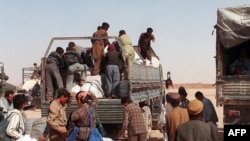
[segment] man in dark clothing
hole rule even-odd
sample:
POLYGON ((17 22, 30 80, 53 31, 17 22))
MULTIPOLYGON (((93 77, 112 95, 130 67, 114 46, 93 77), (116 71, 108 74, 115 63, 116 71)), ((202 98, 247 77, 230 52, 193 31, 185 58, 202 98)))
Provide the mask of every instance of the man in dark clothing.
POLYGON ((83 64, 83 61, 81 56, 76 50, 76 46, 74 42, 69 42, 69 46, 66 52, 63 56, 64 62, 67 68, 66 67, 67 71, 66 86, 66 88, 70 90, 73 86, 74 80, 74 74, 80 72, 81 74, 81 78, 84 80, 86 80, 87 70, 87 65, 83 64))
POLYGON ((122 58, 122 56, 116 51, 115 50, 115 46, 114 44, 110 44, 108 48, 108 51, 105 56, 105 64, 106 68, 105 72, 106 78, 106 97, 110 98, 112 97, 114 98, 119 97, 118 92, 118 85, 120 81, 120 77, 119 64, 122 58))
POLYGON ((202 121, 207 122, 205 123, 211 124, 214 128, 215 129, 217 130, 217 126, 218 118, 216 111, 213 104, 211 100, 205 97, 202 92, 198 91, 195 93, 195 97, 199 100, 202 101, 202 102, 204 106, 203 110, 202 121))
POLYGON ((180 107, 185 108, 187 108, 189 101, 187 98, 187 94, 186 89, 182 86, 181 85, 178 89, 178 94, 179 92, 181 101, 180 103, 180 107))
POLYGON ((153 41, 154 43, 155 39, 155 38, 153 34, 152 35, 153 29, 151 28, 147 28, 147 32, 141 34, 138 42, 139 51, 141 55, 144 59, 149 59, 150 63, 152 63, 151 60, 151 51, 152 53, 151 45, 151 41, 153 41))
POLYGON ((171 78, 171 73, 169 72, 167 72, 167 79, 165 81, 165 85, 168 90, 170 86, 173 88, 174 88, 172 79, 171 78))
POLYGON ((62 56, 64 52, 64 49, 62 47, 58 47, 57 46, 56 51, 51 52, 47 58, 46 63, 47 63, 45 79, 46 83, 46 87, 47 91, 46 100, 52 100, 54 97, 55 89, 54 85, 55 86, 57 86, 56 88, 59 89, 64 87, 61 74, 60 73, 60 69, 63 65, 63 61, 62 56))

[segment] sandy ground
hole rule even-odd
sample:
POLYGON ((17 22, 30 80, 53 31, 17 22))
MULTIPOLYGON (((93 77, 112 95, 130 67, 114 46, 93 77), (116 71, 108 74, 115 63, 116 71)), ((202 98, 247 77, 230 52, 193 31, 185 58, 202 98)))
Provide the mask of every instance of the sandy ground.
MULTIPOLYGON (((203 87, 199 85, 199 86, 193 86, 187 85, 186 88, 184 84, 184 86, 188 94, 187 98, 190 100, 196 99, 195 98, 195 92, 200 91, 204 94, 204 96, 208 98, 212 101, 214 105, 219 119, 218 126, 218 131, 219 141, 223 141, 223 134, 224 130, 223 123, 223 108, 221 107, 216 107, 215 90, 215 88, 213 87, 207 86, 203 87)), ((150 141, 162 141, 162 133, 161 133, 157 130, 152 130, 152 132, 150 136, 150 141)), ((41 112, 40 109, 35 109, 37 110, 32 110, 26 111, 27 117, 30 118, 38 118, 41 116, 41 112)), ((179 91, 177 89, 179 85, 176 85, 175 88, 171 88, 166 92, 175 92, 179 91)))

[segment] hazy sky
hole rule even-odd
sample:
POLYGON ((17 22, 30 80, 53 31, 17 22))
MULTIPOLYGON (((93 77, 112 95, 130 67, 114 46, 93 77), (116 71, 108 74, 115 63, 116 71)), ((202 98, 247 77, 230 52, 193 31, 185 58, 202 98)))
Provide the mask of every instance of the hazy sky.
MULTIPOLYGON (((143 32, 145 32, 147 27, 152 27, 154 31, 153 33, 156 39, 155 43, 151 43, 153 48, 160 58, 160 61, 163 67, 164 79, 166 79, 166 73, 170 70, 173 83, 215 83, 215 41, 216 35, 212 35, 213 27, 216 23, 217 19, 217 9, 219 8, 250 4, 249 0, 209 0, 205 1, 201 0, 21 0, 0 0, 0 62, 4 63, 6 74, 10 77, 8 83, 20 84, 22 80, 22 68, 27 67, 31 67, 35 61, 40 65, 41 58, 44 54, 52 37, 86 36, 90 36, 102 22, 107 22, 111 25, 107 33, 111 36, 117 36, 120 29, 124 29, 132 39, 134 45, 137 45, 139 35, 143 32)), ((64 49, 68 45, 65 44, 64 49)))

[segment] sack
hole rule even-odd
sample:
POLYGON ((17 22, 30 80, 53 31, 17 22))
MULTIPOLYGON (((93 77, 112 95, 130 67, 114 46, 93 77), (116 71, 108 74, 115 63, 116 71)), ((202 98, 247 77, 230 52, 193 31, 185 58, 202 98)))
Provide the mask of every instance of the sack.
POLYGON ((67 139, 66 141, 75 141, 77 134, 78 136, 79 128, 76 126, 74 126, 73 130, 70 135, 67 139))
POLYGON ((112 139, 107 137, 103 137, 103 141, 115 141, 112 139))
POLYGON ((24 135, 20 138, 17 140, 15 141, 39 141, 33 137, 29 136, 31 135, 25 134, 27 135, 24 135))
POLYGON ((2 121, 0 123, 0 141, 15 141, 15 139, 7 135, 6 130, 8 126, 9 122, 9 120, 14 113, 10 113, 12 114, 8 115, 8 117, 7 117, 2 121))
POLYGON ((98 126, 98 128, 100 132, 103 137, 107 135, 107 134, 101 123, 100 124, 98 120, 98 124, 97 122, 98 126))
POLYGON ((100 85, 98 84, 100 83, 90 82, 86 82, 85 84, 81 86, 80 90, 83 91, 87 91, 95 95, 97 99, 98 98, 103 98, 104 97, 104 93, 100 85))
POLYGON ((83 72, 86 74, 81 74, 86 76, 87 70, 88 69, 87 65, 78 63, 75 63, 68 66, 68 72, 69 74, 73 74, 79 72, 83 72))
MULTIPOLYGON (((0 141, 10 141, 13 139, 11 137, 6 134, 6 129, 9 123, 9 121, 7 121, 6 119, 4 120, 0 123, 0 141)), ((14 139, 12 140, 14 141, 14 139)))
POLYGON ((91 129, 88 141, 103 141, 103 140, 102 136, 97 128, 92 128, 94 129, 91 129))
MULTIPOLYGON (((96 119, 98 127, 97 127, 99 131, 103 137, 107 135, 107 133, 103 127, 101 122, 100 121, 98 116, 95 110, 94 109, 95 116, 96 114, 96 119)), ((93 110, 93 109, 92 108, 92 110, 93 110)))

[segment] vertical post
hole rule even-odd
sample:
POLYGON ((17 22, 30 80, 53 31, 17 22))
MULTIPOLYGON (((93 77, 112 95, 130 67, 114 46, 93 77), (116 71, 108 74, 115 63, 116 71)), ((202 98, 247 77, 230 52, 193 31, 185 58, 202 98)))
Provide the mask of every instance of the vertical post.
POLYGON ((41 92, 42 90, 41 94, 42 93, 41 97, 41 101, 44 102, 46 98, 46 84, 45 75, 46 63, 46 59, 44 56, 41 60, 41 66, 40 64, 41 72, 41 92))
POLYGON ((22 68, 22 84, 24 84, 24 74, 25 76, 24 72, 24 68, 22 68))

